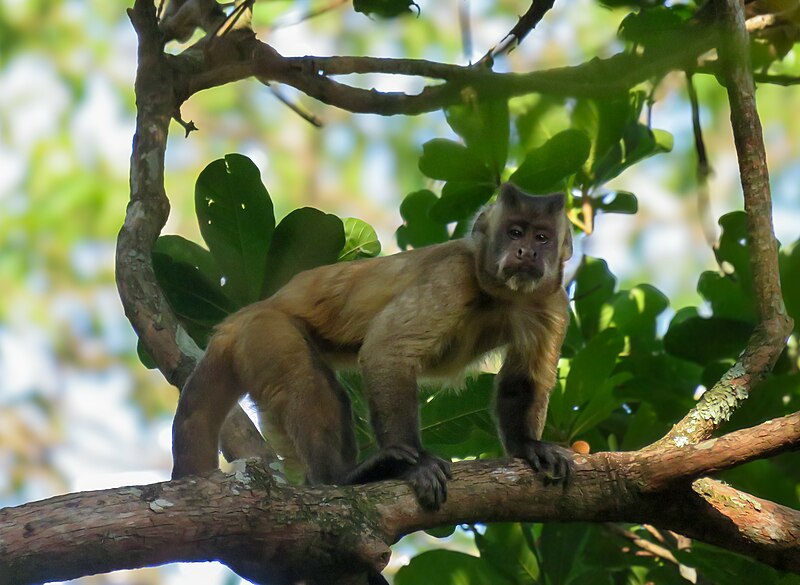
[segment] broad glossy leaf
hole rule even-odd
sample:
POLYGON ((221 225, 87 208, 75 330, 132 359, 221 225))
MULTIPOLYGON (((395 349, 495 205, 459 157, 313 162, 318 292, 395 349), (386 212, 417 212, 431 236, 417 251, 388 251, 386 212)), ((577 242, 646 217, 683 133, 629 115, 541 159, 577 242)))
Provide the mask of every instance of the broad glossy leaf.
POLYGON ((564 99, 541 95, 527 95, 511 101, 512 111, 521 111, 514 117, 519 143, 523 154, 530 150, 541 146, 548 140, 560 132, 570 127, 570 120, 568 111, 564 104, 564 99))
POLYGON ((411 247, 416 248, 447 241, 449 235, 445 224, 430 219, 430 211, 439 198, 429 190, 420 190, 407 195, 401 204, 400 212, 405 224, 398 228, 396 234, 398 245, 404 249, 411 247))
POLYGON ((459 181, 493 183, 495 175, 488 166, 473 150, 459 143, 445 139, 438 138, 426 142, 423 146, 423 153, 419 161, 419 168, 422 173, 433 179, 448 181, 459 181))
POLYGON ((793 245, 782 250, 779 257, 782 291, 788 314, 795 320, 795 332, 800 328, 800 242, 795 242, 793 245))
POLYGON ((339 260, 343 261, 377 256, 381 250, 381 245, 375 230, 371 225, 364 221, 356 218, 344 218, 343 221, 345 236, 345 244, 339 255, 339 260))
POLYGON ((566 130, 554 136, 540 147, 530 151, 519 167, 508 179, 524 190, 533 193, 546 193, 563 188, 565 179, 579 171, 589 155, 590 143, 585 133, 577 130, 566 130))
POLYGON ((491 401, 494 375, 484 374, 474 378, 468 378, 459 391, 447 390, 439 390, 421 405, 420 413, 423 442, 429 446, 438 445, 436 450, 439 455, 462 458, 486 453, 498 454, 503 452, 495 432, 495 426, 491 413, 491 401))
POLYGON ((208 250, 189 240, 177 235, 166 235, 158 237, 152 251, 166 255, 176 262, 182 262, 196 267, 201 277, 207 280, 209 285, 220 289, 224 295, 227 291, 223 285, 223 275, 213 256, 208 250))
POLYGON ((572 420, 570 432, 574 435, 584 432, 593 424, 599 422, 619 406, 621 400, 614 392, 614 387, 630 377, 629 374, 612 376, 618 357, 624 346, 623 336, 615 329, 611 328, 604 330, 591 339, 581 351, 572 360, 564 388, 563 405, 568 411, 560 414, 564 422, 572 420))
POLYGON ((489 563, 479 558, 459 552, 446 550, 435 550, 422 553, 412 558, 408 565, 400 568, 395 577, 394 581, 395 585, 512 585, 512 582, 508 580, 502 575, 489 563))
POLYGON ((605 157, 610 149, 621 141, 624 128, 630 123, 635 120, 638 114, 636 107, 637 101, 632 99, 630 94, 626 93, 615 97, 601 100, 583 99, 577 101, 572 113, 572 121, 573 127, 586 133, 591 143, 591 149, 584 168, 584 173, 593 178, 595 168, 598 161, 605 157))
POLYGON ((698 282, 697 289, 701 296, 710 303, 714 316, 752 322, 758 320, 754 300, 750 295, 746 294, 735 275, 726 275, 718 272, 706 271, 701 274, 698 282))
POLYGON ((547 583, 553 585, 567 585, 585 570, 580 559, 586 546, 591 529, 587 525, 580 523, 548 523, 543 526, 540 538, 540 547, 542 563, 542 571, 547 579, 547 583))
POLYGON ((634 346, 644 345, 651 349, 657 341, 656 336, 657 317, 668 308, 669 302, 666 296, 653 286, 644 284, 627 291, 621 291, 614 296, 611 302, 611 311, 608 323, 601 323, 602 327, 613 326, 630 338, 630 343, 634 346))
POLYGON ((644 46, 651 46, 654 42, 660 43, 673 38, 678 43, 680 39, 679 34, 685 34, 684 25, 687 15, 687 11, 664 6, 655 6, 646 8, 638 12, 630 14, 623 19, 619 29, 619 36, 624 40, 644 46))
POLYGON ((473 99, 469 99, 464 103, 445 108, 446 121, 456 133, 463 138, 468 148, 477 155, 480 160, 489 167, 495 177, 499 177, 504 169, 508 155, 509 137, 509 112, 507 100, 489 99, 482 99, 477 96, 473 99))
POLYGON ((156 369, 157 365, 155 361, 146 349, 142 343, 141 339, 137 339, 137 355, 140 361, 145 368, 150 369, 156 369))
POLYGON ((613 191, 604 194, 596 198, 594 206, 597 211, 605 213, 630 214, 635 214, 638 210, 638 200, 634 194, 626 191, 613 191))
POLYGON ((754 326, 750 323, 721 317, 702 318, 690 309, 684 309, 678 313, 672 321, 664 339, 664 348, 671 354, 703 365, 716 360, 736 358, 745 346, 754 326))
POLYGON ((475 531, 475 543, 480 553, 481 558, 491 564, 498 572, 503 574, 512 582, 520 585, 537 583, 540 572, 539 565, 534 552, 530 546, 533 540, 529 527, 518 523, 495 523, 487 526, 483 534, 475 531))
POLYGON ((747 582, 762 585, 771 585, 779 583, 780 575, 776 570, 741 555, 705 544, 699 541, 695 541, 690 549, 674 549, 674 553, 679 562, 697 569, 700 574, 716 585, 742 585, 742 576, 747 575, 747 582))
POLYGON ((238 308, 238 305, 223 293, 218 283, 212 283, 194 266, 188 263, 175 261, 165 253, 153 252, 153 265, 157 280, 172 308, 190 335, 200 347, 205 347, 212 327, 238 308))
POLYGON ((586 256, 576 276, 576 285, 574 295, 574 300, 576 319, 585 340, 591 339, 600 330, 600 316, 603 306, 611 300, 616 284, 616 279, 610 272, 604 260, 586 256))
POLYGON ((613 145, 605 154, 598 159, 592 170, 592 176, 593 184, 598 186, 614 178, 627 168, 647 157, 657 154, 671 151, 673 144, 673 136, 667 132, 662 130, 654 131, 642 124, 635 122, 623 129, 621 140, 613 145))
POLYGON ((267 258, 266 271, 261 298, 270 296, 297 274, 302 271, 336 262, 345 243, 344 226, 339 218, 313 208, 306 207, 295 210, 285 217, 276 228, 274 234, 267 258))
POLYGON ((490 199, 496 188, 496 184, 488 183, 453 181, 449 181, 443 186, 441 198, 430 208, 430 217, 434 220, 441 223, 447 223, 469 219, 490 199))
POLYGON ((384 18, 390 18, 399 16, 404 14, 411 13, 411 7, 413 6, 418 8, 416 4, 413 0, 353 0, 353 6, 356 11, 371 16, 376 16, 384 18))
POLYGON ((212 162, 199 174, 195 191, 195 206, 201 233, 225 278, 231 296, 242 306, 259 299, 264 275, 265 261, 275 225, 272 204, 267 191, 261 181, 258 169, 252 161, 243 155, 229 154, 224 158, 212 162))
POLYGON ((718 222, 722 231, 716 253, 718 261, 723 264, 727 272, 732 271, 746 294, 750 296, 752 289, 752 274, 750 266, 750 255, 748 246, 747 217, 743 210, 723 215, 718 222))

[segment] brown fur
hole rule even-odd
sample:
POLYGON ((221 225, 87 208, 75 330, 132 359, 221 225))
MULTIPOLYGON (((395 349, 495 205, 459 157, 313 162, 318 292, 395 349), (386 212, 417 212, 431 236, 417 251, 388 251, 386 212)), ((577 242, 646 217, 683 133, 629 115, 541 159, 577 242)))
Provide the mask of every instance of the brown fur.
POLYGON ((247 392, 259 409, 261 427, 283 455, 298 457, 311 483, 332 483, 395 476, 407 477, 423 500, 425 489, 440 489, 441 493, 428 499, 434 508, 443 496, 447 464, 425 453, 420 442, 416 395, 418 376, 452 376, 490 350, 508 347, 506 362, 501 372, 498 407, 501 431, 510 454, 527 457, 516 445, 540 438, 567 321, 567 298, 560 281, 564 262, 571 254, 571 238, 560 198, 536 200, 506 185, 497 203, 486 210, 468 238, 389 256, 321 267, 301 273, 270 298, 241 309, 218 326, 201 361, 182 394, 173 428, 174 477, 207 471, 217 466, 217 434, 230 407, 247 392), (373 469, 355 474, 357 456, 348 398, 334 377, 334 369, 358 366, 362 373, 378 443, 386 451, 373 469), (524 257, 522 240, 514 241, 504 233, 507 218, 544 226, 557 241, 546 245, 527 240, 532 256, 523 262, 543 264, 543 274, 536 280, 522 272, 512 277, 526 284, 521 291, 498 276, 498 258, 524 257), (411 454, 390 452, 396 445, 408 449, 411 454), (524 421, 513 413, 519 407, 524 421))

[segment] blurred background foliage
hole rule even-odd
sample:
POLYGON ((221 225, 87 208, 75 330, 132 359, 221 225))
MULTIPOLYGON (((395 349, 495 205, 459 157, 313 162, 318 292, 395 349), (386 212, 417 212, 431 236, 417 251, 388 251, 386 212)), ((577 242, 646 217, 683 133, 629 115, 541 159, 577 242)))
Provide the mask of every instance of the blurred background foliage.
MULTIPOLYGON (((166 186, 173 208, 165 233, 179 235, 160 240, 155 265, 169 268, 193 242, 213 245, 197 226, 195 186, 208 164, 234 151, 243 155, 235 160, 258 171, 247 181, 277 228, 262 252, 278 266, 293 242, 278 233, 302 233, 308 221, 325 226, 326 252, 302 266, 377 254, 376 238, 385 253, 447 239, 488 196, 496 180, 513 175, 534 190, 565 188, 592 193, 599 213, 591 236, 577 240, 584 262, 572 264, 574 311, 547 431, 552 440, 588 442, 593 450, 637 448, 662 435, 734 359, 754 322, 739 183, 724 90, 711 75, 694 75, 711 174, 708 186, 711 224, 722 237, 716 255, 704 236, 698 202, 697 162, 685 76, 676 72, 660 81, 652 96, 635 92, 617 104, 550 100, 534 96, 511 100, 508 110, 491 106, 477 116, 496 131, 489 140, 469 125, 476 112, 386 118, 337 112, 282 87, 276 90, 323 120, 319 130, 291 111, 260 83, 247 82, 196 95, 181 110, 200 130, 188 138, 174 125, 167 154, 166 186), (592 119, 622 120, 653 157, 600 165, 603 136, 592 119), (462 181, 464 155, 479 157, 469 181, 462 181), (533 172, 543 165, 555 174, 542 177, 533 172)), ((121 309, 113 281, 114 241, 128 198, 127 172, 133 128, 136 39, 125 15, 126 2, 87 0, 0 0, 0 290, 0 507, 65 492, 168 479, 169 433, 177 392, 137 360, 136 339, 121 309)), ((409 3, 360 1, 353 4, 335 0, 262 0, 256 5, 254 23, 258 35, 286 55, 362 55, 423 58, 462 64, 474 61, 506 34, 529 4, 510 0, 419 0, 419 9, 386 21, 374 12, 409 3), (459 11, 469 14, 470 36, 459 25, 459 11)), ((512 525, 460 527, 397 573, 396 583, 686 583, 674 562, 634 555, 629 537, 599 525, 512 525)), ((528 71, 573 64, 611 55, 679 25, 695 5, 677 6, 666 14, 656 1, 637 19, 628 16, 638 3, 563 0, 557 4, 517 50, 497 60, 496 70, 528 71)), ((798 87, 760 84, 757 96, 769 158, 786 302, 796 321, 800 321, 800 159, 798 87)), ((487 410, 491 375, 469 379, 461 396, 431 388, 423 410, 425 442, 442 454, 454 457, 498 454, 498 446, 487 410)), ((775 372, 725 429, 747 426, 798 409, 797 339, 794 335, 775 372)), ((758 496, 800 508, 800 464, 794 454, 728 471, 724 479, 758 496)), ((798 582, 742 558, 697 544, 687 553, 674 544, 676 559, 699 570, 708 583, 737 583, 743 573, 756 583, 798 582)), ((82 585, 236 583, 240 580, 216 564, 129 571, 78 580, 82 585)), ((243 303, 272 290, 301 265, 291 261, 276 275, 244 281, 191 331, 202 345, 210 323, 243 303)), ((790 34, 755 43, 759 73, 800 75, 800 54, 790 34)), ((396 545, 391 571, 432 545, 433 536, 420 534, 396 545)), ((363 75, 354 82, 382 90, 415 91, 421 80, 363 75)), ((655 539, 642 527, 631 527, 631 534, 655 539)))

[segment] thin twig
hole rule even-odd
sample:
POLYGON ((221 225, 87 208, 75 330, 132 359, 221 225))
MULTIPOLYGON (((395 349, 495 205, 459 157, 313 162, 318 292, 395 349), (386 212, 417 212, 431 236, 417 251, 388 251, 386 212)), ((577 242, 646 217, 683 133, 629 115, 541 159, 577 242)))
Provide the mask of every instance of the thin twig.
POLYGON ((528 10, 521 16, 516 24, 502 40, 485 54, 476 64, 479 66, 491 66, 496 57, 509 52, 518 46, 531 30, 541 21, 544 16, 553 6, 555 0, 533 0, 528 10))
POLYGON ((712 249, 716 249, 717 243, 717 237, 715 225, 711 216, 708 180, 712 172, 709 164, 700 121, 699 102, 691 71, 686 71, 687 89, 690 100, 694 141, 697 158, 697 166, 696 173, 698 185, 697 194, 697 206, 701 229, 708 244, 712 249))
POLYGON ((317 128, 321 128, 325 125, 319 117, 305 109, 296 102, 292 100, 272 84, 268 84, 268 88, 275 97, 297 115, 317 128))

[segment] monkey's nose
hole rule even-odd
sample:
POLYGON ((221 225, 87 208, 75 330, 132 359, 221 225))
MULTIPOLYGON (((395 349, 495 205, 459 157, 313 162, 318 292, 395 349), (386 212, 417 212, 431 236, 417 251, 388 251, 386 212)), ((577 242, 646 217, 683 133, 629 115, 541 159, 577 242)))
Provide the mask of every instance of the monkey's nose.
POLYGON ((519 248, 517 251, 516 255, 518 259, 522 259, 525 255, 525 249, 523 248, 519 248))

